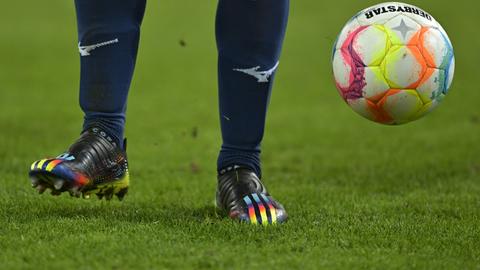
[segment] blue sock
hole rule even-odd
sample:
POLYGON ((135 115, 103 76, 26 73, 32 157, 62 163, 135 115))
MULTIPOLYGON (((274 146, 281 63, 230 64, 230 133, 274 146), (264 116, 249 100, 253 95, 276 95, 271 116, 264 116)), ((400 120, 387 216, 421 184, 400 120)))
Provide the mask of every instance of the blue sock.
POLYGON ((216 23, 216 32, 219 57, 218 67, 219 71, 219 92, 220 114, 223 144, 218 159, 217 170, 221 170, 233 165, 241 165, 249 167, 261 177, 260 147, 263 136, 267 109, 275 72, 279 63, 279 58, 287 24, 289 0, 219 0, 216 23))
POLYGON ((136 58, 141 24, 145 8, 145 0, 75 0, 77 16, 79 47, 81 58, 80 105, 84 113, 84 130, 94 127, 99 127, 115 138, 120 146, 122 145, 124 133, 126 105, 128 92, 133 74, 136 58))

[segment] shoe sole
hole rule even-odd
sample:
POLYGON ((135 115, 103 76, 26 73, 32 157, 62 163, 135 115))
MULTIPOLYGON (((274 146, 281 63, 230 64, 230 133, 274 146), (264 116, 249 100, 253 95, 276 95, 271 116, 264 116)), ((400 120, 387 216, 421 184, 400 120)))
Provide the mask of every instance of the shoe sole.
POLYGON ((88 184, 82 186, 74 184, 73 182, 67 179, 60 178, 54 174, 48 173, 38 173, 30 175, 31 185, 41 194, 50 189, 51 195, 58 196, 67 191, 72 197, 89 199, 93 193, 100 199, 104 198, 108 201, 112 199, 114 195, 121 201, 123 200, 128 191, 129 181, 129 177, 128 173, 123 177, 113 182, 97 185, 90 188, 88 184))

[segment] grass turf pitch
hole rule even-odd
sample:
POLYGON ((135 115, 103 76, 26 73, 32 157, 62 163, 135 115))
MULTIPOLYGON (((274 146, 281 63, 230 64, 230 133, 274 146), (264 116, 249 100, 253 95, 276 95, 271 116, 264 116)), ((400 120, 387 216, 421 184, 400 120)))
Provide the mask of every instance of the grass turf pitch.
POLYGON ((456 50, 457 70, 452 91, 440 107, 426 118, 406 126, 386 127, 371 123, 356 115, 341 101, 332 82, 330 57, 331 47, 338 32, 351 15, 374 1, 293 1, 289 28, 270 108, 263 150, 264 179, 272 194, 285 204, 290 216, 288 224, 264 228, 242 225, 216 215, 213 206, 215 187, 215 163, 220 141, 216 89, 216 57, 213 27, 216 1, 150 1, 147 8, 136 72, 129 101, 127 132, 132 183, 130 192, 124 203, 74 199, 67 196, 38 195, 30 188, 27 173, 30 163, 36 159, 61 153, 78 135, 81 119, 77 98, 79 68, 73 2, 55 0, 46 5, 40 2, 10 2, 3 7, 0 76, 0 268, 181 268, 258 268, 263 267, 325 269, 441 268, 446 269, 476 269, 480 267, 480 145, 480 125, 478 67, 480 36, 476 33, 479 21, 474 2, 412 1, 433 14, 449 33, 456 50))

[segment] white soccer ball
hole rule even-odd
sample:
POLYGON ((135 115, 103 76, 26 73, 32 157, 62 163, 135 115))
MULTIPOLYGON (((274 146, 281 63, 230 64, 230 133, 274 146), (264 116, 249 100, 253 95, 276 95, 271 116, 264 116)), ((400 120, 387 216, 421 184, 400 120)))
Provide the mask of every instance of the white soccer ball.
POLYGON ((337 88, 340 94, 353 110, 366 118, 379 123, 393 125, 402 124, 419 119, 437 107, 447 93, 452 83, 455 66, 453 47, 447 34, 440 24, 428 13, 421 9, 412 5, 395 2, 387 2, 366 9, 358 13, 344 27, 339 36, 335 45, 333 57, 333 70, 337 88))

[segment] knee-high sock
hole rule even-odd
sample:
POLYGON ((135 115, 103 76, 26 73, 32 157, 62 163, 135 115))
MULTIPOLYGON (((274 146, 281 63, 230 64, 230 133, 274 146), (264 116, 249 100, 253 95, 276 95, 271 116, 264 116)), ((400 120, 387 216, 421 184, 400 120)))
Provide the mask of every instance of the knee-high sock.
POLYGON ((251 167, 260 177, 261 173, 260 158, 260 145, 263 137, 267 108, 275 72, 279 63, 279 58, 287 24, 289 0, 219 0, 216 23, 216 32, 219 57, 219 92, 220 114, 223 144, 219 156, 217 165, 219 170, 235 165, 241 165, 251 167))
POLYGON ((138 47, 140 28, 145 8, 145 0, 75 0, 77 16, 79 47, 81 62, 80 97, 80 105, 84 113, 84 130, 94 126, 99 126, 116 139, 121 145, 123 138, 127 97, 134 69, 138 47))

